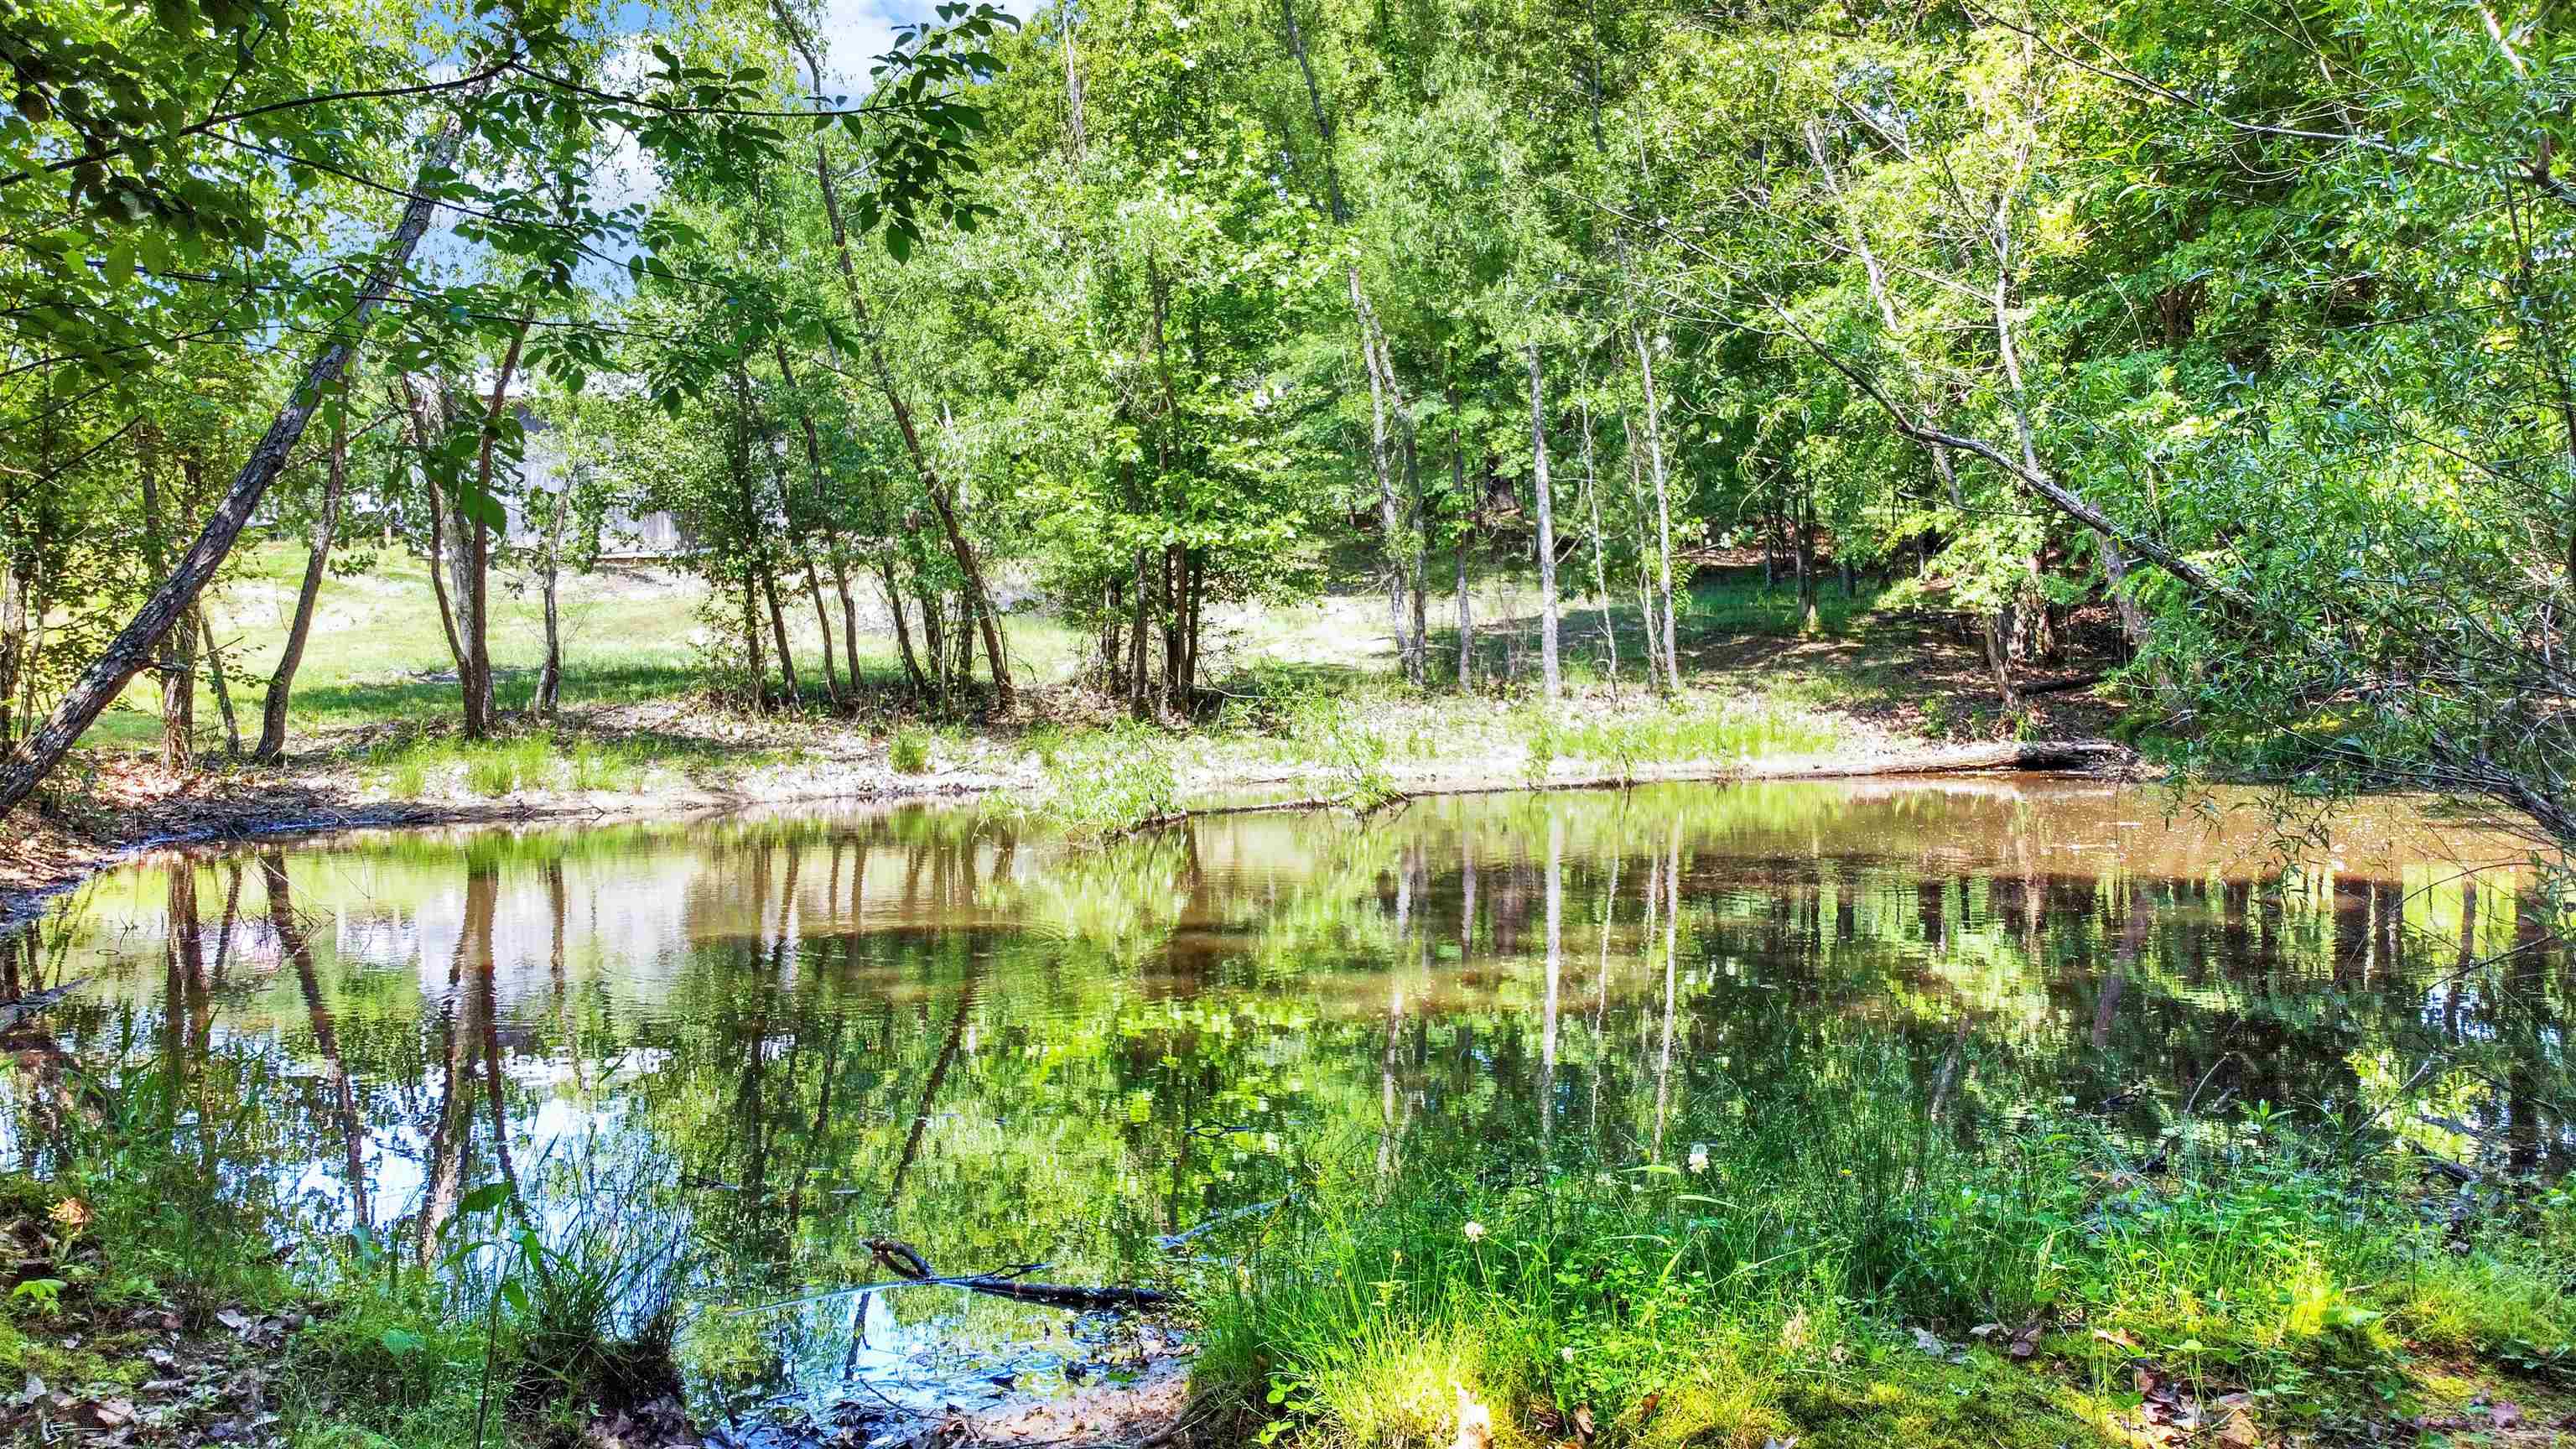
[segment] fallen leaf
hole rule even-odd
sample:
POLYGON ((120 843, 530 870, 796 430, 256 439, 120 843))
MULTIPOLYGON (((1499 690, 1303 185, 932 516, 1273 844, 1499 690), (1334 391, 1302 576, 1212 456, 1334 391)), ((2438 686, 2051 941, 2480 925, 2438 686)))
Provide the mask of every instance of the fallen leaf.
POLYGON ((1921 1352, 1937 1357, 1945 1355, 1949 1347, 1946 1342, 1926 1329, 1916 1327, 1911 1330, 1916 1345, 1921 1352))
POLYGON ((2000 1323, 1990 1322, 1974 1326, 1968 1331, 1971 1337, 1982 1340, 1992 1335, 2002 1332, 2003 1327, 2000 1323))
POLYGON ((2521 1408, 2514 1401, 2504 1400, 2494 1403, 2489 1412, 2495 1427, 2499 1429, 2513 1429, 2521 1424, 2523 1417, 2521 1408))

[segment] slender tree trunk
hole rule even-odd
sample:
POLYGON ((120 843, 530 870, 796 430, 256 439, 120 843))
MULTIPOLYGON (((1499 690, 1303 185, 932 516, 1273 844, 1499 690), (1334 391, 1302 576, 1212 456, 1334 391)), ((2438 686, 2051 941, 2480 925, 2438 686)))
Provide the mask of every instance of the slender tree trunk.
POLYGON ((1547 445, 1542 372, 1538 347, 1533 342, 1524 348, 1528 376, 1533 446, 1533 487, 1536 503, 1538 565, 1541 589, 1542 626, 1541 641, 1543 698, 1553 701, 1561 695, 1558 605, 1552 491, 1547 445))
POLYGON ((242 757, 242 738, 237 714, 234 708, 222 652, 202 605, 194 611, 196 629, 202 641, 210 684, 226 734, 227 758, 238 759, 242 757))
POLYGON ((1672 689, 1678 690, 1681 684, 1674 617, 1670 516, 1665 456, 1660 431, 1660 410, 1656 395, 1650 349, 1642 326, 1631 329, 1639 359, 1649 460, 1655 508, 1657 577, 1661 606, 1662 651, 1672 689))
POLYGON ((1587 401, 1580 409, 1584 472, 1584 493, 1589 515, 1592 550, 1593 593, 1600 612, 1608 680, 1613 701, 1618 698, 1619 684, 1617 643, 1606 579, 1605 539, 1599 500, 1592 423, 1587 401))
POLYGON ((835 669, 833 636, 824 597, 810 551, 802 551, 801 558, 806 584, 816 617, 822 652, 822 665, 828 697, 837 708, 844 702, 844 690, 835 669))
POLYGON ((1796 561, 1798 572, 1800 631, 1803 635, 1814 636, 1821 631, 1820 607, 1812 487, 1799 500, 1796 517, 1796 561))
POLYGON ((1638 551, 1637 588, 1650 690, 1663 690, 1667 676, 1678 687, 1677 675, 1669 672, 1669 661, 1663 659, 1660 647, 1662 632, 1654 602, 1649 566, 1654 550, 1645 526, 1646 509, 1641 457, 1635 432, 1623 418, 1622 425, 1630 477, 1630 490, 1638 551))
POLYGON ((559 605, 559 586, 564 525, 572 506, 568 479, 555 493, 539 567, 543 626, 543 658, 531 711, 539 717, 550 720, 558 714, 563 670, 559 605))
MULTIPOLYGON (((183 770, 193 765, 194 636, 183 611, 173 614, 176 625, 159 640, 162 656, 158 677, 162 728, 161 763, 166 769, 183 770)), ((147 430, 141 438, 139 477, 146 561, 156 581, 169 577, 168 544, 171 524, 165 513, 155 434, 147 430)))
POLYGON ((22 673, 26 671, 28 650, 29 588, 25 566, 20 558, 14 555, 0 560, 0 749, 14 741, 18 720, 15 707, 22 673))
POLYGON ((346 401, 333 412, 331 445, 326 460, 325 487, 320 510, 308 542, 308 559, 289 628, 263 704, 261 733, 252 758, 261 763, 276 764, 284 754, 293 682, 306 647, 334 540, 346 482, 346 401))
POLYGON ((903 596, 896 579, 890 554, 881 551, 877 558, 878 572, 906 676, 916 695, 930 692, 930 682, 916 656, 906 618, 903 596))
MULTIPOLYGON (((878 387, 894 418, 908 456, 937 514, 970 594, 995 683, 997 709, 1005 716, 1015 711, 1016 699, 998 624, 976 553, 961 529, 947 487, 928 458, 910 410, 888 362, 861 289, 825 146, 818 138, 815 153, 818 186, 854 320, 878 387)), ((778 17, 807 64, 817 94, 823 89, 818 56, 802 29, 782 9, 778 17)))
POLYGON ((860 684, 857 643, 858 633, 855 604, 850 584, 845 553, 836 538, 829 551, 837 595, 841 606, 844 650, 853 699, 858 695, 860 684))
MULTIPOLYGON (((480 738, 497 723, 489 644, 488 586, 491 548, 490 528, 478 510, 476 517, 459 519, 464 531, 460 549, 465 572, 458 591, 461 609, 460 630, 470 677, 465 680, 464 726, 467 739, 480 738)), ((522 315, 517 324, 496 374, 480 433, 477 455, 476 492, 481 499, 493 499, 492 485, 500 421, 508 401, 508 391, 523 356, 532 318, 522 315)))
POLYGON ((745 564, 742 577, 741 625, 748 670, 748 706, 755 711, 766 710, 766 667, 760 631, 756 565, 745 564))
POLYGON ((1399 669, 1410 682, 1420 683, 1420 664, 1408 632, 1405 598, 1406 548, 1403 524, 1393 478, 1387 394, 1390 382, 1382 369, 1375 320, 1362 290, 1358 268, 1354 265, 1348 269, 1349 294, 1358 320, 1364 367, 1369 379, 1372 424, 1370 458, 1379 494, 1391 641, 1397 652, 1399 669))
POLYGON ((761 589, 778 654, 784 688, 791 708, 801 708, 801 691, 785 626, 774 566, 764 559, 757 570, 761 589))
POLYGON ((1151 691, 1147 677, 1145 659, 1148 628, 1152 610, 1147 550, 1140 546, 1134 550, 1133 614, 1129 642, 1129 703, 1131 715, 1139 719, 1148 718, 1152 712, 1151 691))

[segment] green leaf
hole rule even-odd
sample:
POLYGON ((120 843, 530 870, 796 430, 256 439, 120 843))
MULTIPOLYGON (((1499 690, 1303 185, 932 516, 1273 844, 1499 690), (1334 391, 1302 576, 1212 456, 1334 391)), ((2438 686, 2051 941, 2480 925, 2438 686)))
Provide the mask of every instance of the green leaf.
POLYGON ((426 1339, 422 1336, 404 1329, 386 1329, 380 1336, 379 1341, 386 1350, 398 1358, 406 1357, 426 1347, 426 1339))

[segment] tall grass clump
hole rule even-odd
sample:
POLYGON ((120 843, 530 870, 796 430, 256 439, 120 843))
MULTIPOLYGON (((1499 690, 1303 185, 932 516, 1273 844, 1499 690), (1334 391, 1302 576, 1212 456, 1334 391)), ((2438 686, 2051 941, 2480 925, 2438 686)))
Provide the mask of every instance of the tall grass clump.
POLYGON ((521 1164, 519 1178, 543 1209, 500 1180, 468 1191, 426 1234, 377 1235, 289 1182, 233 1169, 272 1139, 275 1065, 258 1055, 215 1052, 181 1072, 157 1061, 128 1064, 0 1182, 0 1214, 50 1225, 39 1236, 14 1228, 15 1280, 43 1283, 42 1327, 22 1334, 10 1319, 37 1313, 28 1294, 0 1297, 0 1357, 78 1392, 118 1381, 159 1338, 136 1338, 132 1325, 175 1315, 184 1332, 232 1343, 237 1313, 285 1326, 263 1346, 244 1339, 295 1442, 443 1446, 569 1443, 585 1423, 679 1392, 671 1338, 689 1235, 662 1209, 650 1175, 583 1148, 521 1164), (51 1261, 24 1259, 32 1242, 43 1243, 51 1261))
POLYGON ((1079 837, 1100 838, 1122 834, 1178 812, 1179 802, 1177 777, 1168 743, 1150 727, 1130 722, 1108 730, 1062 737, 1054 746, 1039 783, 1018 800, 1023 812, 1079 837))
POLYGON ((933 735, 923 728, 908 725, 897 729, 889 744, 888 756, 889 766, 899 774, 916 775, 925 773, 931 768, 933 753, 933 735))
POLYGON ((1672 1122, 1661 1149, 1621 1162, 1569 1141, 1521 1158, 1464 1134, 1420 1133, 1388 1152, 1354 1141, 1240 1267, 1208 1282, 1203 1386, 1233 1397, 1252 1424, 1335 1446, 1446 1443, 1465 1395, 1494 1412, 1497 1440, 1553 1441, 1577 1424, 1607 1443, 2029 1443, 2098 1442, 2098 1410, 2133 1386, 2140 1365, 2208 1400, 2241 1391, 2265 1430, 2308 1429, 2404 1400, 2413 1354, 2480 1354, 2507 1365, 2564 1363, 2576 1324, 2565 1290, 2566 1206, 2500 1206, 2497 1218, 2462 1230, 2405 1158, 2254 1109, 2225 1121, 2176 1120, 2159 1136, 2133 1137, 2090 1117, 2030 1114, 1977 1141, 1924 1114, 1897 1053, 1854 1056, 1851 1079, 1753 1091, 1672 1122))
POLYGON ((1548 745, 1554 757, 1607 762, 1624 779, 1641 766, 1707 762, 1735 763, 1826 752, 1841 743, 1841 729, 1829 718, 1775 702, 1759 701, 1704 708, 1668 707, 1622 717, 1547 721, 1548 745))

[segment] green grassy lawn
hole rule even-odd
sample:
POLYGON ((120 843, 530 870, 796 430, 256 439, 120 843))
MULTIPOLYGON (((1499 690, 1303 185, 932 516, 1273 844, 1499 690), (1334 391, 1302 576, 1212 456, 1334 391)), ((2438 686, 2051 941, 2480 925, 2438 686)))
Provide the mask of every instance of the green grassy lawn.
MULTIPOLYGON (((327 580, 294 693, 290 748, 308 748, 316 735, 385 723, 408 724, 452 717, 459 706, 453 670, 425 564, 408 554, 375 550, 365 571, 327 580)), ((565 704, 572 708, 680 697, 700 685, 703 647, 720 627, 701 615, 708 593, 699 581, 666 569, 613 566, 592 575, 565 579, 558 607, 565 648, 565 704)), ((271 544, 244 551, 234 573, 206 602, 246 734, 253 734, 291 613, 306 556, 298 546, 271 544)), ((496 573, 490 596, 496 698, 503 709, 522 707, 534 691, 543 645, 541 601, 530 579, 496 573)), ((1007 621, 1012 657, 1025 676, 1052 680, 1066 667, 1081 642, 1054 620, 1020 614, 1007 621)), ((159 737, 157 688, 140 679, 92 729, 84 743, 111 748, 153 746, 159 737)), ((789 630, 801 667, 810 677, 821 651, 811 606, 800 598, 788 607, 789 630)), ((862 634, 860 672, 891 680, 900 669, 893 640, 862 634)), ((210 684, 201 677, 195 710, 202 739, 220 743, 221 726, 210 684)), ((828 593, 838 649, 838 603, 828 593)))

